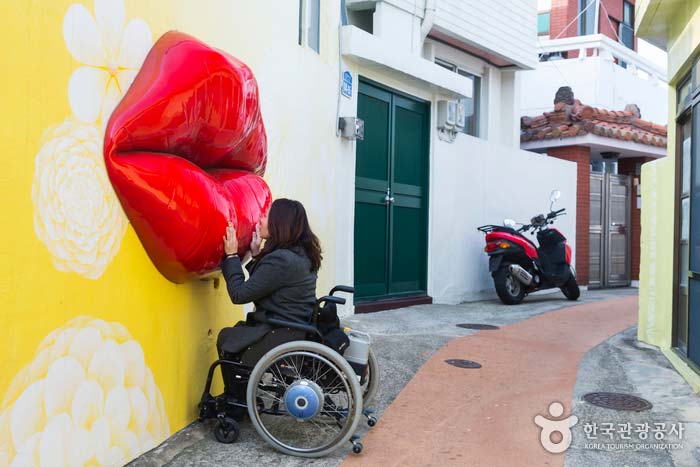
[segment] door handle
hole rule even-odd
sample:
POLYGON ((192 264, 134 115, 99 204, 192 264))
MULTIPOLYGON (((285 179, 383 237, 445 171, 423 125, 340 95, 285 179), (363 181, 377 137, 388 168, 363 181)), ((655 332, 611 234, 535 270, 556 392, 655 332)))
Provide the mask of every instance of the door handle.
POLYGON ((384 198, 384 202, 387 206, 395 202, 395 199, 391 194, 390 188, 387 188, 386 193, 384 198))

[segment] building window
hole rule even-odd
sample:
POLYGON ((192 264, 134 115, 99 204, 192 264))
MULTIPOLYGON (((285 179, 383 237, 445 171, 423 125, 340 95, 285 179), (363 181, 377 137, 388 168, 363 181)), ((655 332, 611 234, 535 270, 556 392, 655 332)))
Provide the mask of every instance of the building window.
POLYGON ((679 353, 693 363, 696 368, 700 366, 700 308, 700 223, 695 219, 700 219, 700 145, 698 145, 698 129, 700 129, 700 88, 691 86, 696 80, 696 67, 692 67, 691 76, 677 86, 677 98, 680 117, 676 120, 677 127, 676 165, 677 169, 676 186, 675 266, 674 329, 674 346, 679 353))
POLYGON ((538 14, 538 35, 540 36, 545 35, 549 35, 550 31, 550 12, 544 12, 538 14))
POLYGON ((595 26, 595 0, 579 0, 579 6, 578 13, 580 14, 578 22, 579 30, 579 36, 594 34, 595 26))
POLYGON ((471 73, 449 62, 436 58, 435 63, 451 71, 455 72, 468 79, 471 83, 472 97, 459 99, 464 104, 466 111, 466 117, 465 128, 461 130, 463 133, 478 137, 479 133, 480 106, 481 96, 481 77, 471 73))
POLYGON ((621 43, 634 51, 634 5, 624 0, 623 5, 623 21, 619 24, 618 31, 619 31, 618 35, 621 43))
POLYGON ((304 44, 318 53, 320 53, 320 0, 299 0, 298 27, 298 45, 304 44))

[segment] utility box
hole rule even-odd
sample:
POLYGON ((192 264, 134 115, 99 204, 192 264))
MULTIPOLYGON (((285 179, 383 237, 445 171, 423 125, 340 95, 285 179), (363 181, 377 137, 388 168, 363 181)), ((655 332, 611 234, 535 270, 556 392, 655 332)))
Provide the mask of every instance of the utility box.
POLYGON ((338 123, 340 132, 342 137, 352 140, 364 140, 364 122, 362 119, 355 117, 341 117, 338 123))

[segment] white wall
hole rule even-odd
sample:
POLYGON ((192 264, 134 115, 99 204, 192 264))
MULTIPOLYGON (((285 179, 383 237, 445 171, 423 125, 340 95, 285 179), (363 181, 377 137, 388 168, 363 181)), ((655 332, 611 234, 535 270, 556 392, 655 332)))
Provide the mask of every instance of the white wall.
POLYGON ((526 223, 535 214, 548 212, 550 190, 561 189, 562 195, 555 207, 567 209, 567 215, 557 219, 555 225, 567 238, 575 254, 576 184, 576 167, 574 163, 495 144, 465 135, 459 135, 454 144, 436 140, 431 160, 429 273, 428 292, 437 303, 456 303, 496 296, 488 268, 488 257, 483 251, 484 235, 475 229, 482 224, 500 224, 505 217, 526 223))
POLYGON ((521 67, 534 68, 537 64, 536 38, 537 14, 537 4, 531 0, 438 0, 435 19, 435 27, 461 38, 468 43, 490 50, 495 54, 521 67))
POLYGON ((385 41, 389 45, 406 52, 416 53, 420 53, 420 36, 421 18, 413 13, 400 8, 388 2, 378 2, 373 17, 373 34, 385 41))
POLYGON ((600 57, 590 57, 583 60, 573 59, 541 62, 535 70, 519 72, 521 80, 521 99, 520 114, 530 116, 539 115, 546 111, 552 111, 554 96, 560 86, 571 86, 575 96, 584 104, 611 110, 623 110, 626 105, 632 103, 637 104, 641 110, 642 119, 665 125, 668 119, 667 96, 667 86, 659 81, 655 83, 600 57))

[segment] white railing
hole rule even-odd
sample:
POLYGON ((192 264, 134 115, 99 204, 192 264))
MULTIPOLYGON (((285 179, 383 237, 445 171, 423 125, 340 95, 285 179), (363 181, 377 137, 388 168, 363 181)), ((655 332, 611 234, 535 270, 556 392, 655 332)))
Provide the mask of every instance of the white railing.
POLYGON ((618 60, 626 63, 628 70, 635 74, 640 71, 652 81, 658 80, 667 83, 667 72, 666 68, 658 65, 643 57, 633 50, 600 34, 554 39, 542 39, 538 41, 538 49, 539 53, 553 54, 574 51, 578 51, 578 57, 572 60, 583 60, 593 55, 611 61, 618 60))

